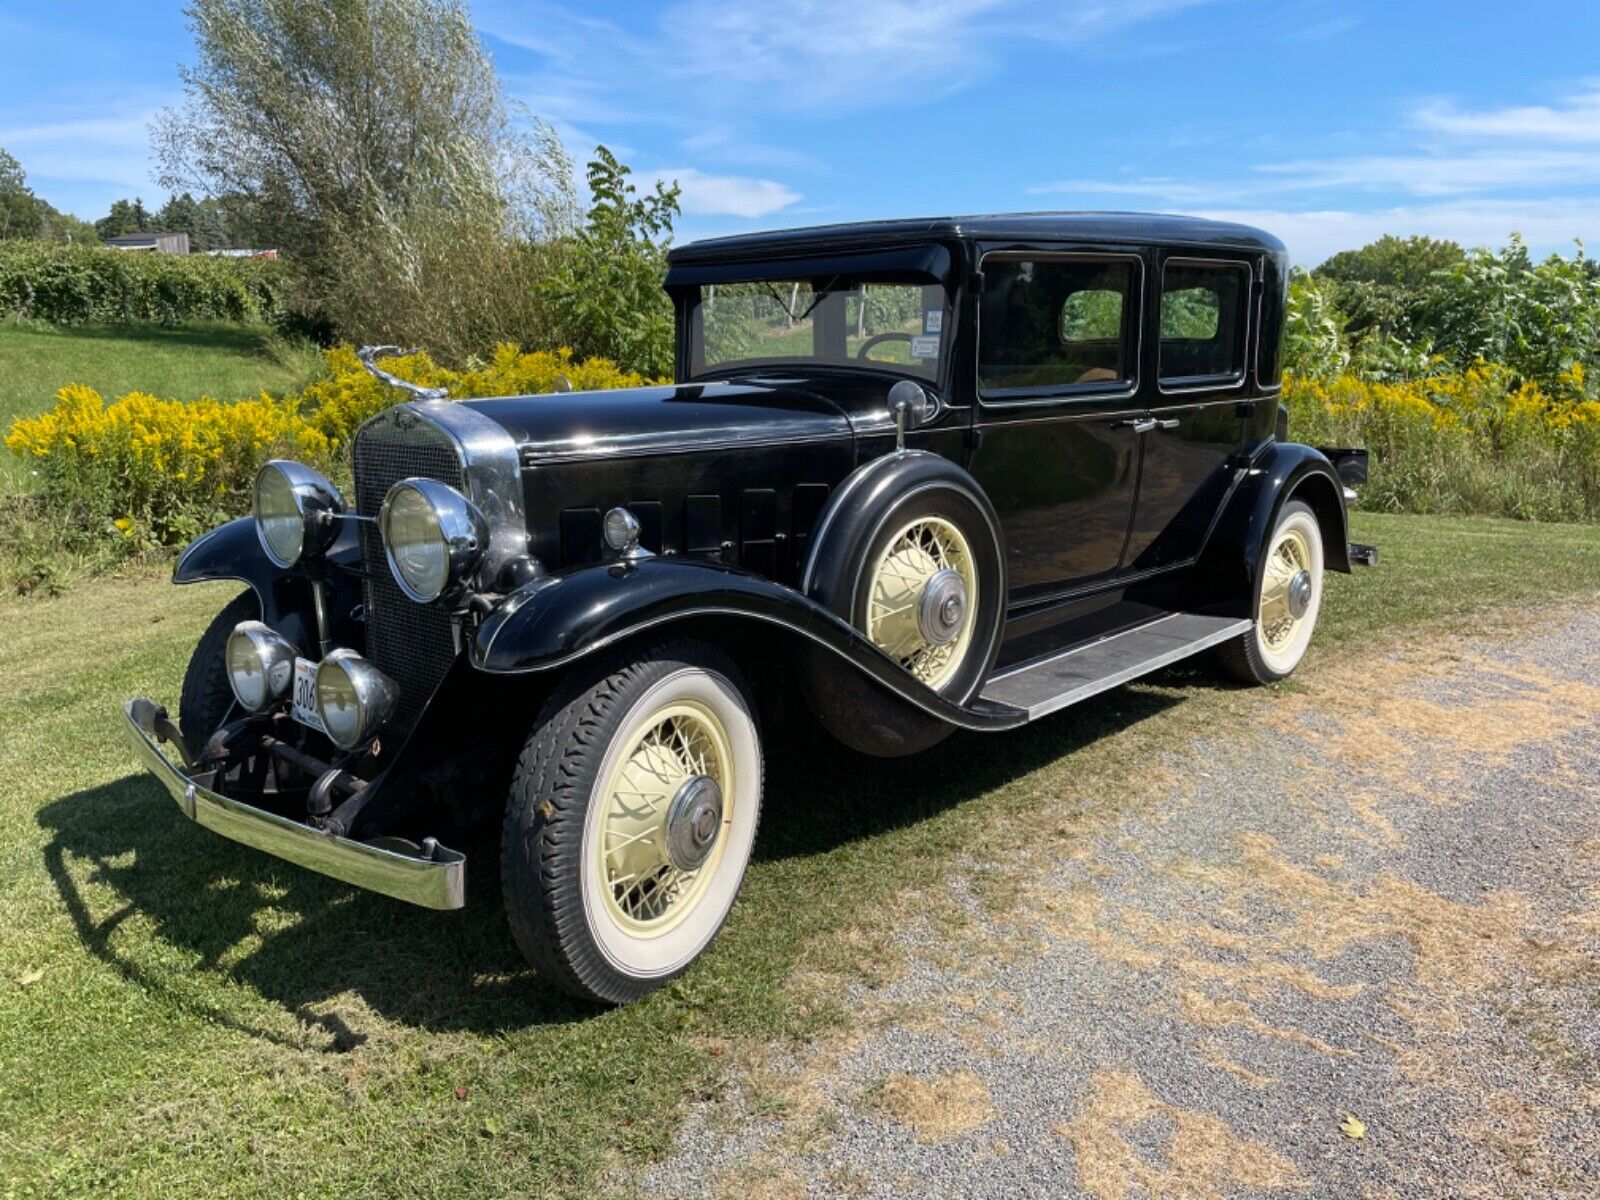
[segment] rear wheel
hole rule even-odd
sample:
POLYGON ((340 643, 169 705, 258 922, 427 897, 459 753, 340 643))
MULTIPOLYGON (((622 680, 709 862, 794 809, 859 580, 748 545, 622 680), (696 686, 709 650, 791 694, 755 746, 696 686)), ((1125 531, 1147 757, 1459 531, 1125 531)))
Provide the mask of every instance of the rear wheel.
POLYGON ((1312 509, 1302 501, 1291 501, 1283 506, 1268 542, 1256 585, 1252 629, 1219 649, 1220 660, 1229 671, 1246 683, 1267 684, 1286 678, 1296 669, 1308 648, 1320 610, 1324 578, 1324 552, 1320 527, 1312 509))
POLYGON ((502 840, 502 882, 513 936, 533 966, 548 981, 579 997, 610 1003, 627 1002, 679 975, 705 950, 721 927, 742 883, 759 819, 763 764, 753 698, 739 672, 722 652, 701 642, 677 641, 613 658, 571 678, 548 701, 516 764, 502 840))
POLYGON ((979 605, 991 601, 981 591, 977 564, 967 537, 952 518, 930 512, 887 527, 869 549, 866 568, 857 589, 855 621, 871 640, 932 690, 941 690, 959 675, 976 641, 979 605))
POLYGON ((223 724, 234 707, 235 701, 227 671, 225 651, 228 639, 234 628, 243 621, 260 619, 259 603, 254 592, 246 591, 230 601, 210 623, 193 652, 185 674, 179 705, 179 729, 192 758, 197 756, 212 734, 223 724))

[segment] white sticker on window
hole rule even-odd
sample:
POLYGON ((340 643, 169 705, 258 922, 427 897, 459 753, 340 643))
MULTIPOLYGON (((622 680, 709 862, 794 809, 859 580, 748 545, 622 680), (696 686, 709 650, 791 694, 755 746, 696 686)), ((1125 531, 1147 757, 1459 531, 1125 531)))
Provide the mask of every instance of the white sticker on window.
POLYGON ((936 334, 932 336, 917 336, 912 338, 910 353, 911 357, 918 359, 937 358, 939 350, 939 338, 936 334))
POLYGON ((924 331, 925 334, 939 334, 942 330, 942 321, 943 311, 939 309, 926 311, 924 331))

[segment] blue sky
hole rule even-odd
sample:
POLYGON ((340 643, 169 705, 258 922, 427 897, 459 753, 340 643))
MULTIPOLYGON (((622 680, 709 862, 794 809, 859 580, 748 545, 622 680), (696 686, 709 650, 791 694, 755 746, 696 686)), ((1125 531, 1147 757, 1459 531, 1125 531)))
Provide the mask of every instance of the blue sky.
MULTIPOLYGON (((1464 0, 1437 3, 1232 0, 787 0, 682 0, 653 4, 476 0, 471 10, 511 94, 554 123, 578 159, 603 140, 642 176, 675 178, 684 186, 679 241, 716 233, 874 217, 1051 208, 1128 208, 1228 216, 1269 227, 1307 264, 1386 232, 1436 234, 1472 244, 1499 243, 1515 228, 1542 250, 1600 236, 1600 3, 1464 0)), ((37 193, 89 219, 122 195, 163 198, 151 178, 146 125, 157 110, 182 98, 175 67, 192 52, 179 2, 0 1, 0 144, 20 158, 37 193)))

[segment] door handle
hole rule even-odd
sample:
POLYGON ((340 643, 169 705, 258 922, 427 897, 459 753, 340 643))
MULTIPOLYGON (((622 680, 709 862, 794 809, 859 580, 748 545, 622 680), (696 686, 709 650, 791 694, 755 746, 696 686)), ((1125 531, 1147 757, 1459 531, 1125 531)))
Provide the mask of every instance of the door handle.
POLYGON ((1150 432, 1158 426, 1159 422, 1153 418, 1139 418, 1118 421, 1113 424, 1112 428, 1130 428, 1134 432, 1140 434, 1150 432))
POLYGON ((1180 426, 1180 419, 1176 418, 1160 419, 1156 423, 1159 428, 1163 430, 1171 430, 1180 426))

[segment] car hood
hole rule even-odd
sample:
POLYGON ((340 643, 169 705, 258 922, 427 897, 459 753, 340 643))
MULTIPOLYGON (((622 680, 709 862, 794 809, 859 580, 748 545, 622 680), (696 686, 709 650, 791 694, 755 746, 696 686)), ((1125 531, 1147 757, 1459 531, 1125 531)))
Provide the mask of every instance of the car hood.
POLYGON ((715 382, 483 399, 462 402, 501 424, 517 441, 524 465, 548 461, 642 455, 688 450, 710 450, 741 445, 851 437, 851 425, 841 407, 826 398, 788 383, 715 382))

